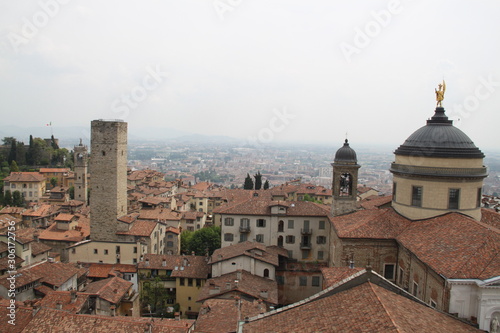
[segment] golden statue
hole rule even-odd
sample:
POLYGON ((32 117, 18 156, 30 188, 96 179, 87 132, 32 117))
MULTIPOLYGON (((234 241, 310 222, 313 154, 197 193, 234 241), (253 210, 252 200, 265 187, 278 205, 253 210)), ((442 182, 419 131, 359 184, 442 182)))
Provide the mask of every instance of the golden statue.
POLYGON ((442 102, 444 98, 444 94, 446 89, 446 85, 444 79, 442 83, 438 85, 438 89, 435 89, 437 105, 435 106, 439 107, 442 107, 442 102))

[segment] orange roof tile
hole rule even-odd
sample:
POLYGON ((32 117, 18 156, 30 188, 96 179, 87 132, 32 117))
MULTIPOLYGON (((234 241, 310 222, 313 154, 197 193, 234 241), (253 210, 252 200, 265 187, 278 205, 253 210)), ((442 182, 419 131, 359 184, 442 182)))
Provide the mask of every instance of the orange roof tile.
POLYGON ((113 304, 118 304, 126 295, 131 287, 132 287, 133 283, 122 279, 118 277, 112 277, 106 279, 90 283, 85 287, 84 292, 90 294, 97 295, 101 298, 113 304))

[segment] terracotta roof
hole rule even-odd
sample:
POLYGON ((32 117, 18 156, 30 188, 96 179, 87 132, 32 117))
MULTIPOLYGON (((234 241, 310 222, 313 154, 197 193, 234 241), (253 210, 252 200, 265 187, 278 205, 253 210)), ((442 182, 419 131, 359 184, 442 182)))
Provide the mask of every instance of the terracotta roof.
POLYGON ((117 304, 124 298, 131 287, 133 283, 122 279, 118 277, 113 277, 90 283, 85 287, 84 292, 95 295, 113 304, 117 304))
POLYGON ((168 227, 167 227, 165 232, 168 233, 166 232, 171 232, 176 234, 179 235, 180 233, 180 232, 179 228, 175 228, 175 227, 170 226, 168 227))
POLYGON ((145 220, 154 220, 165 221, 169 220, 180 221, 181 219, 182 214, 178 212, 170 210, 171 209, 165 208, 158 208, 154 209, 142 209, 139 211, 140 215, 139 218, 145 220))
POLYGON ((0 304, 0 318, 3 318, 0 321, 0 332, 17 333, 26 332, 30 332, 23 329, 29 324, 33 317, 32 314, 32 308, 24 306, 20 306, 16 304, 15 315, 15 325, 10 324, 8 323, 10 311, 11 310, 6 307, 10 305, 9 299, 4 301, 7 301, 0 304))
POLYGON ((72 221, 75 217, 75 215, 71 214, 63 213, 61 213, 57 215, 54 220, 57 221, 66 222, 68 222, 72 221))
POLYGON ((443 275, 447 278, 479 279, 483 280, 500 275, 500 230, 486 224, 477 221, 467 216, 457 213, 449 213, 441 216, 426 220, 412 222, 404 232, 397 237, 398 241, 439 274, 443 275))
POLYGON ((159 197, 145 197, 138 200, 139 202, 154 205, 158 205, 162 203, 166 203, 171 202, 171 198, 159 197))
MULTIPOLYGON (((149 332, 150 328, 152 333, 188 333, 193 325, 195 320, 182 320, 160 318, 128 317, 121 316, 115 317, 92 315, 73 314, 63 311, 46 308, 42 308, 37 313, 25 327, 24 332, 36 332, 67 333, 94 332, 116 332, 139 333, 149 332)), ((31 317, 31 310, 28 315, 31 317)), ((2 325, 6 321, 1 321, 2 325)))
POLYGON ((129 214, 119 217, 118 220, 119 221, 126 223, 132 223, 137 220, 138 216, 139 218, 139 213, 132 213, 130 214, 129 214))
POLYGON ((4 178, 4 181, 15 182, 43 182, 45 181, 45 177, 41 174, 38 172, 11 172, 10 175, 4 178))
POLYGON ((255 197, 244 202, 231 206, 222 206, 215 210, 213 213, 237 215, 271 215, 271 207, 274 206, 279 205, 288 206, 286 214, 279 214, 285 216, 328 216, 330 213, 330 207, 328 206, 305 201, 274 201, 264 198, 255 197))
POLYGON ((57 212, 60 208, 60 206, 55 205, 43 204, 38 207, 38 208, 34 209, 30 209, 22 213, 22 216, 33 217, 42 217, 49 216, 49 215, 57 213, 57 212))
POLYGON ((343 267, 320 267, 323 277, 323 288, 326 288, 338 283, 345 279, 350 277, 356 273, 360 272, 363 268, 353 267, 355 268, 343 267))
POLYGON ((181 277, 192 278, 205 279, 209 276, 211 269, 204 256, 171 255, 145 254, 144 256, 144 260, 139 262, 137 265, 139 269, 156 269, 171 270, 171 277, 181 277))
MULTIPOLYGON (((9 259, 11 259, 7 256, 3 256, 5 257, 0 258, 0 271, 6 270, 10 270, 10 266, 9 259)), ((15 266, 18 267, 24 262, 24 260, 16 255, 14 259, 15 261, 15 266)), ((3 244, 1 241, 0 244, 3 244)))
POLYGON ((15 225, 21 222, 22 222, 22 220, 18 218, 16 218, 9 214, 0 214, 0 229, 1 229, 5 228, 11 225, 15 225))
POLYGON ((75 295, 74 301, 72 301, 71 291, 52 291, 45 296, 40 302, 40 306, 44 308, 58 309, 58 302, 62 306, 61 310, 70 312, 71 313, 79 313, 82 309, 89 298, 89 294, 74 291, 75 295))
POLYGON ((483 208, 482 210, 481 208, 481 213, 482 217, 481 218, 481 222, 485 223, 497 228, 498 229, 500 229, 500 213, 497 212, 491 209, 487 209, 483 208))
POLYGON ((24 267, 17 271, 24 273, 29 271, 30 273, 38 275, 42 278, 41 282, 48 284, 52 286, 59 287, 64 283, 74 276, 78 277, 79 273, 79 268, 75 264, 69 263, 63 263, 59 262, 55 263, 45 262, 35 264, 28 266, 24 267))
POLYGON ((39 238, 40 240, 55 241, 74 242, 78 242, 82 241, 86 239, 90 236, 90 223, 88 217, 80 214, 75 214, 78 218, 78 224, 77 228, 69 230, 62 230, 57 228, 57 224, 54 223, 46 229, 41 232, 39 238))
POLYGON ((277 247, 268 247, 261 243, 246 241, 215 250, 210 259, 210 264, 212 264, 240 256, 246 256, 254 258, 261 261, 266 262, 275 266, 279 266, 279 255, 288 257, 287 250, 277 247))
POLYGON ((388 195, 390 196, 375 196, 371 196, 360 201, 360 204, 362 208, 367 209, 374 209, 379 208, 382 206, 387 205, 392 202, 392 195, 388 195))
POLYGON ((31 248, 32 256, 36 256, 43 253, 48 252, 53 249, 52 248, 52 247, 40 242, 32 242, 31 244, 31 248))
POLYGON ((26 210, 26 208, 22 207, 11 207, 7 206, 0 210, 0 214, 20 214, 26 210))
POLYGON ((40 168, 39 172, 42 173, 67 173, 71 170, 68 168, 40 168))
POLYGON ((107 278, 114 274, 112 272, 117 271, 123 273, 134 273, 138 271, 135 265, 121 264, 102 264, 94 263, 89 266, 89 271, 87 276, 90 278, 107 278))
POLYGON ((150 236, 157 225, 157 223, 152 221, 144 220, 136 220, 132 225, 132 226, 129 231, 123 232, 116 232, 117 235, 128 235, 137 236, 148 237, 150 236))
POLYGON ((198 301, 202 301, 211 298, 217 298, 227 293, 241 293, 256 299, 260 299, 270 304, 278 304, 278 289, 277 282, 270 279, 254 275, 244 270, 240 270, 209 279, 199 293, 198 301))
POLYGON ((373 273, 369 275, 366 272, 349 280, 350 285, 342 284, 335 285, 303 301, 250 318, 243 326, 243 332, 348 332, 483 332, 447 314, 439 312, 418 300, 401 289, 391 284, 380 276, 373 273))
POLYGON ((256 300, 252 301, 241 299, 238 306, 235 299, 208 299, 203 304, 199 312, 194 332, 212 333, 231 332, 237 332, 237 322, 247 317, 255 316, 266 311, 266 305, 256 300))
POLYGON ((366 238, 389 239, 395 239, 411 222, 397 213, 391 208, 385 208, 387 209, 364 210, 353 213, 335 217, 329 217, 337 233, 340 238, 366 238))

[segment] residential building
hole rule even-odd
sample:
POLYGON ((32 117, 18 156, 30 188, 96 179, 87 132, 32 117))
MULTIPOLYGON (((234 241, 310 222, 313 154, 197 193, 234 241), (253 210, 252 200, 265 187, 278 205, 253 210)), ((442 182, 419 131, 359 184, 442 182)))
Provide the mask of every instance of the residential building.
POLYGON ((11 172, 10 175, 4 178, 4 195, 9 189, 12 193, 18 190, 27 202, 38 202, 44 195, 46 191, 46 183, 44 175, 39 172, 11 172))

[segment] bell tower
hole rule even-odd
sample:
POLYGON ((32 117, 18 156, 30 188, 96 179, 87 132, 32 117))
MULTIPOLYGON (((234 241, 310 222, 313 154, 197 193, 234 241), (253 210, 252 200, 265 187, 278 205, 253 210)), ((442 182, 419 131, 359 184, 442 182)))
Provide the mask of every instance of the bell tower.
POLYGON ((356 210, 358 174, 358 170, 361 166, 357 164, 357 157, 355 151, 350 147, 347 139, 346 138, 344 145, 336 151, 334 162, 331 164, 333 168, 333 173, 332 194, 333 198, 332 209, 332 214, 335 216, 346 214, 356 210))
POLYGON ((74 199, 84 202, 86 204, 88 203, 87 190, 87 184, 88 162, 88 150, 87 146, 83 145, 80 138, 80 144, 74 147, 74 174, 75 178, 74 185, 74 199))

